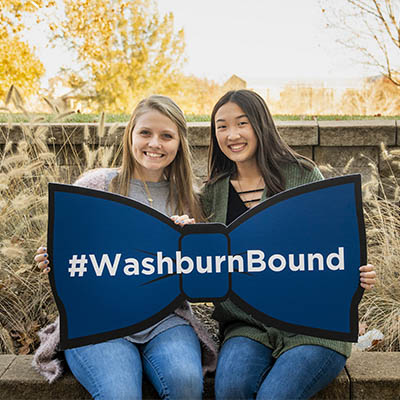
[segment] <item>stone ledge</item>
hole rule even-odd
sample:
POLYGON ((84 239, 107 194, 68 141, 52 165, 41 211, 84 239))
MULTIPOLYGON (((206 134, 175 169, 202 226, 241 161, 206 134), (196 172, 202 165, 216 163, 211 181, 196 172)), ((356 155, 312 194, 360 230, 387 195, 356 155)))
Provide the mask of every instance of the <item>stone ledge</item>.
POLYGON ((352 399, 373 400, 391 400, 400 398, 400 352, 388 352, 384 353, 376 352, 354 352, 348 361, 346 367, 351 378, 352 394, 352 399))
MULTIPOLYGON (((400 398, 400 352, 388 353, 368 353, 354 352, 348 361, 346 367, 330 385, 316 395, 312 399, 360 399, 364 400, 371 399, 387 400, 400 398)), ((89 395, 70 373, 65 374, 62 378, 50 385, 31 367, 32 356, 0 355, 0 397, 8 400, 25 399, 35 400, 66 399, 90 399, 89 395)), ((206 377, 204 399, 213 399, 213 377, 206 377)), ((156 393, 149 383, 145 382, 143 386, 143 399, 157 399, 156 393)))
MULTIPOLYGON (((291 146, 379 146, 381 142, 391 146, 397 144, 397 124, 396 120, 369 120, 351 121, 276 121, 276 125, 284 140, 291 146)), ((80 144, 85 143, 90 144, 111 145, 120 142, 127 122, 123 123, 106 123, 104 129, 104 136, 99 138, 97 134, 98 123, 46 123, 30 125, 35 129, 44 129, 48 144, 65 144, 65 136, 70 144, 80 144)), ((210 122, 190 122, 188 126, 189 143, 193 146, 209 146, 210 122)), ((0 144, 4 144, 7 139, 15 143, 22 139, 24 126, 29 128, 30 124, 14 123, 9 130, 7 123, 0 123, 0 144)))
POLYGON ((277 121, 276 125, 280 134, 285 141, 289 146, 315 146, 319 144, 318 125, 316 121, 277 121))
POLYGON ((397 129, 395 120, 358 120, 360 121, 353 120, 351 121, 319 121, 319 130, 320 146, 378 146, 383 142, 385 145, 392 146, 396 144, 397 129))

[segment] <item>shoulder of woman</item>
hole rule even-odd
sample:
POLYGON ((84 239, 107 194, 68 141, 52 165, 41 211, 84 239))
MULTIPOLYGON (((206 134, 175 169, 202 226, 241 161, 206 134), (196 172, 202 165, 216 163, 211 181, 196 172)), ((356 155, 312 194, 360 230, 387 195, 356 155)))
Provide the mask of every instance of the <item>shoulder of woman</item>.
POLYGON ((204 186, 208 191, 210 191, 217 190, 225 185, 230 178, 230 175, 225 175, 215 180, 210 182, 206 182, 204 186))
POLYGON ((74 185, 77 186, 85 187, 93 189, 102 190, 107 190, 109 183, 113 177, 117 175, 118 170, 114 168, 99 168, 88 171, 75 181, 74 185))
POLYGON ((216 181, 210 182, 206 182, 203 187, 202 189, 201 196, 203 198, 210 199, 216 196, 221 194, 221 191, 224 191, 225 187, 227 187, 228 181, 229 183, 230 176, 225 176, 220 178, 216 181))
POLYGON ((293 188, 302 185, 318 181, 325 179, 324 178, 317 167, 315 165, 311 164, 302 165, 295 162, 285 163, 282 167, 282 172, 285 179, 286 185, 286 189, 293 188))

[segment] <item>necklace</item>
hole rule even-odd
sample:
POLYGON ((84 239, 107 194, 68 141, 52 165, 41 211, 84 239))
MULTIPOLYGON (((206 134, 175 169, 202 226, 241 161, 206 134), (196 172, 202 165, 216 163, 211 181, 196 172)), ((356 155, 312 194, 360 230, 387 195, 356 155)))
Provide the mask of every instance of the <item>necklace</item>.
POLYGON ((240 181, 241 180, 237 179, 239 190, 239 196, 244 204, 247 208, 252 208, 251 203, 257 202, 258 205, 259 200, 260 202, 261 196, 260 199, 254 198, 252 198, 253 197, 252 193, 259 192, 263 190, 263 188, 259 189, 258 189, 260 185, 263 180, 263 176, 261 175, 259 180, 256 186, 256 188, 257 189, 244 191, 241 186, 240 181), (251 197, 248 201, 246 198, 248 194, 251 194, 251 197))
POLYGON ((149 203, 150 207, 153 207, 153 199, 151 195, 150 191, 147 184, 144 180, 141 180, 147 196, 147 199, 149 203))
POLYGON ((139 179, 142 183, 144 188, 144 195, 147 196, 148 204, 149 202, 150 207, 153 207, 153 199, 151 195, 150 191, 146 182, 142 177, 141 172, 140 174, 139 168, 137 168, 137 172, 139 179))
MULTIPOLYGON (((263 176, 261 175, 259 180, 256 186, 256 190, 259 187, 263 179, 263 176)), ((240 192, 244 192, 242 188, 240 183, 240 179, 238 178, 237 180, 240 192)))

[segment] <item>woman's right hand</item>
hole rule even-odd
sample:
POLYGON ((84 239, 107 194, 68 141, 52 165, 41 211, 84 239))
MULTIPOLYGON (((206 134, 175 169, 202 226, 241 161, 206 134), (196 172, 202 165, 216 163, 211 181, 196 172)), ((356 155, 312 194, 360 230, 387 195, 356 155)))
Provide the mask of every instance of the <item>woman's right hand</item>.
POLYGON ((37 264, 38 268, 44 273, 48 273, 50 270, 49 264, 48 255, 46 247, 42 246, 43 247, 38 248, 35 256, 34 259, 37 264))
POLYGON ((174 215, 170 217, 175 224, 182 226, 189 224, 195 224, 195 220, 194 218, 190 218, 189 216, 185 214, 186 215, 174 215))

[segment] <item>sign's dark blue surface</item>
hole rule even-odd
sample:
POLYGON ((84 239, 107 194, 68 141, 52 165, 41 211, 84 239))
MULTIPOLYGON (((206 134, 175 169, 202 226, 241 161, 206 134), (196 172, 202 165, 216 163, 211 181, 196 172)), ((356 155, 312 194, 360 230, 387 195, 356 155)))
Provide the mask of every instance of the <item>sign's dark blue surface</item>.
POLYGON ((366 247, 359 175, 351 175, 308 184, 273 196, 247 212, 227 227, 221 224, 198 224, 179 227, 166 216, 140 203, 116 194, 67 185, 49 184, 49 232, 48 243, 51 265, 50 281, 60 314, 61 332, 61 347, 65 349, 128 335, 148 327, 175 310, 182 301, 218 301, 228 298, 241 308, 267 324, 292 332, 348 341, 356 341, 358 333, 358 305, 363 291, 359 284, 359 266, 366 263, 366 247))

